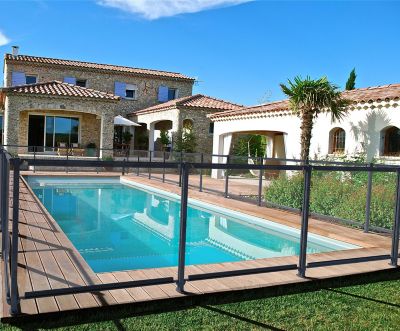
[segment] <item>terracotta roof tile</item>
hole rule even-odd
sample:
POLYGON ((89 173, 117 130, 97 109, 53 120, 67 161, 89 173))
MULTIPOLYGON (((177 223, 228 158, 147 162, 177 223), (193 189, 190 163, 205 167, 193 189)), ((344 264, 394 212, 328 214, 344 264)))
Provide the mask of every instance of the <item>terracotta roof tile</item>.
POLYGON ((221 110, 234 110, 242 108, 243 106, 222 100, 199 94, 196 95, 183 97, 165 102, 151 107, 134 112, 131 114, 141 114, 161 111, 178 107, 203 108, 221 110))
MULTIPOLYGON (((400 98, 400 84, 390 84, 388 85, 378 86, 374 87, 362 88, 342 92, 343 97, 355 103, 365 103, 383 100, 400 98)), ((288 100, 282 100, 255 106, 247 107, 237 110, 220 112, 208 116, 213 120, 217 120, 230 117, 272 112, 289 110, 289 104, 288 100)))
POLYGON ((137 68, 124 66, 104 64, 94 63, 90 62, 60 59, 41 57, 26 55, 19 55, 15 56, 11 54, 5 54, 4 58, 6 61, 19 62, 26 62, 28 63, 66 66, 78 68, 84 68, 96 70, 106 70, 140 75, 161 77, 177 79, 182 80, 190 80, 194 81, 195 79, 179 73, 157 70, 137 68))
POLYGON ((119 100, 120 98, 112 94, 83 87, 58 81, 50 81, 50 82, 22 85, 12 87, 2 88, 1 91, 6 93, 38 95, 57 96, 76 97, 97 99, 110 100, 119 100))

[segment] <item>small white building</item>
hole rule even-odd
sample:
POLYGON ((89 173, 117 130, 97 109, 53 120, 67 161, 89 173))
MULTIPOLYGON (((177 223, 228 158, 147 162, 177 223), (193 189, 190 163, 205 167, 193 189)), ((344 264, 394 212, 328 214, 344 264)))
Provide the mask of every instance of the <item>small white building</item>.
MULTIPOLYGON (((310 152, 310 158, 317 159, 329 156, 350 155, 364 153, 368 162, 374 158, 379 158, 386 162, 389 161, 393 162, 400 161, 400 84, 391 84, 389 85, 357 89, 343 92, 343 97, 352 101, 345 116, 341 121, 333 122, 329 113, 323 113, 318 116, 314 123, 310 152)), ((289 108, 288 100, 284 100, 235 110, 216 113, 209 116, 214 123, 213 154, 230 154, 232 137, 238 134, 262 134, 268 137, 266 157, 271 158, 300 158, 301 147, 300 142, 300 119, 289 108)), ((226 159, 222 157, 215 157, 214 162, 223 163, 226 159)), ((223 172, 214 170, 213 177, 220 177, 223 172)))

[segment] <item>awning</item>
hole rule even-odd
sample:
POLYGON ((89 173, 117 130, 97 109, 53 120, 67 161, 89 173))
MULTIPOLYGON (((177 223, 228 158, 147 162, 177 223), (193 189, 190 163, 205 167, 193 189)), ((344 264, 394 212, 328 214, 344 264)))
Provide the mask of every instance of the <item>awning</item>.
POLYGON ((120 115, 119 115, 114 118, 114 125, 127 126, 141 126, 141 125, 125 118, 120 115))

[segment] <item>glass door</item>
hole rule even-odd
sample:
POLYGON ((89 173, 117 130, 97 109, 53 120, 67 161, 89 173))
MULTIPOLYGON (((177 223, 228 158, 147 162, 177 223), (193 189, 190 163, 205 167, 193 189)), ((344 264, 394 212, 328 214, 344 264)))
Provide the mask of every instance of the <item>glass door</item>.
POLYGON ((29 153, 34 151, 34 147, 36 147, 36 151, 39 152, 43 151, 44 134, 45 120, 45 116, 43 115, 29 115, 28 134, 28 149, 29 153))

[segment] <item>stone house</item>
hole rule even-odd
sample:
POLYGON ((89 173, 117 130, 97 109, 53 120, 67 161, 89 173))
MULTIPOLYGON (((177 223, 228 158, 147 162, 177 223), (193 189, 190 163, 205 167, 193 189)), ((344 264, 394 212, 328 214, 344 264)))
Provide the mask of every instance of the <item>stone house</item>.
POLYGON ((43 147, 43 151, 54 150, 61 142, 69 144, 76 143, 84 147, 89 143, 95 143, 97 147, 112 148, 115 137, 113 118, 118 115, 125 116, 129 113, 185 96, 191 96, 194 79, 179 73, 96 63, 22 55, 18 55, 17 50, 13 48, 13 54, 4 54, 4 87, 0 91, 0 126, 2 130, 2 145, 26 145, 43 147))
MULTIPOLYGON (((176 149, 174 145, 177 139, 177 133, 182 134, 183 130, 190 130, 194 134, 196 143, 196 152, 199 152, 211 154, 212 150, 213 132, 213 124, 207 116, 218 112, 240 110, 243 106, 222 100, 199 94, 196 95, 183 97, 176 99, 157 105, 130 113, 128 117, 142 125, 137 131, 136 139, 140 139, 142 135, 146 138, 146 144, 141 147, 152 151, 159 151, 163 148, 159 140, 161 131, 167 132, 170 137, 171 145, 172 149, 176 149)), ((134 145, 139 146, 141 141, 136 141, 134 145)))

